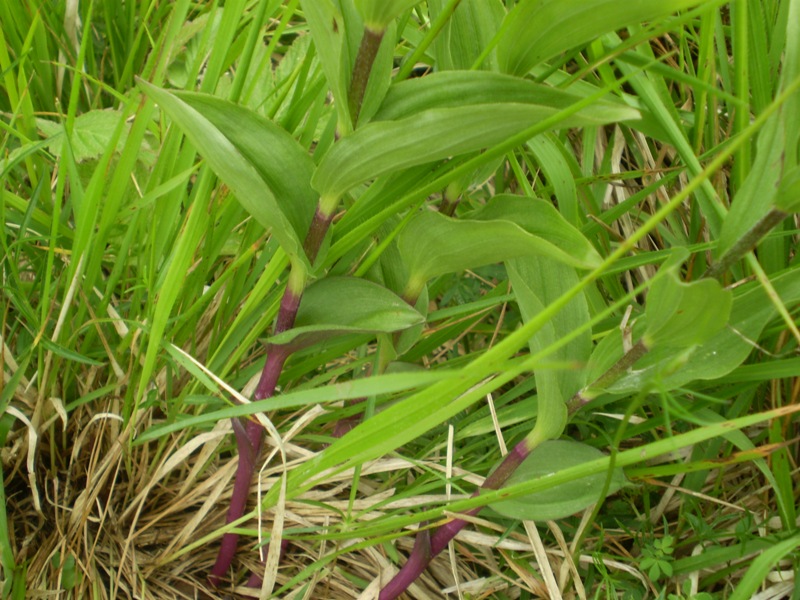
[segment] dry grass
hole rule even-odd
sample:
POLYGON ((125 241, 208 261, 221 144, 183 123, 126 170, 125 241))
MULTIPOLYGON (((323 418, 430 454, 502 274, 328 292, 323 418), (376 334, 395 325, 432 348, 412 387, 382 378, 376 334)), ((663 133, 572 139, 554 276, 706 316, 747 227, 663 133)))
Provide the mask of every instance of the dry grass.
MULTIPOLYGON (((211 431, 186 440, 176 435, 168 445, 146 444, 131 448, 125 441, 131 432, 121 429, 112 398, 73 411, 65 424, 56 411, 40 410, 42 420, 33 439, 28 428, 21 427, 12 432, 3 454, 10 533, 19 561, 27 563, 27 587, 30 598, 53 598, 53 582, 64 581, 59 557, 72 557, 77 578, 71 597, 109 599, 231 598, 237 594, 234 588, 211 589, 204 580, 216 553, 215 531, 224 525, 236 459, 229 456, 230 424, 222 421, 211 431), (31 494, 27 462, 31 452, 38 496, 31 494)), ((429 571, 412 587, 408 597, 422 600, 454 597, 489 598, 501 591, 504 598, 518 598, 524 589, 537 597, 588 598, 595 592, 585 588, 572 560, 573 546, 557 523, 526 524, 527 536, 518 531, 508 535, 501 526, 482 518, 474 518, 475 525, 462 532, 449 552, 437 557, 429 571)), ((361 541, 357 537, 340 546, 336 541, 313 539, 313 534, 292 533, 277 576, 278 588, 308 566, 333 553, 342 553, 315 573, 307 584, 285 598, 376 598, 379 576, 389 577, 395 568, 380 545, 347 552, 346 547, 361 541)), ((727 537, 717 538, 718 545, 737 541, 736 525, 746 511, 755 516, 769 514, 769 488, 751 461, 710 471, 703 496, 681 488, 682 473, 665 485, 660 503, 650 511, 650 522, 658 529, 674 530, 685 493, 702 500, 707 523, 729 523, 727 537)), ((325 477, 313 490, 286 504, 284 518, 287 531, 321 532, 342 530, 350 502, 352 471, 325 477)), ((360 520, 378 519, 391 510, 429 505, 445 497, 421 496, 392 501, 393 489, 378 492, 369 481, 369 474, 404 470, 415 465, 401 458, 384 458, 364 466, 352 510, 361 513, 360 520)), ((655 597, 659 591, 635 567, 640 541, 635 530, 589 531, 584 546, 604 548, 602 553, 577 555, 581 565, 602 561, 609 572, 624 571, 648 586, 655 597)), ((314 453, 290 442, 285 445, 291 466, 312 458, 314 453)), ((262 490, 275 483, 282 468, 273 462, 260 475, 262 490)), ((720 584, 720 590, 734 583, 753 556, 748 553, 720 584)), ((263 566, 253 561, 256 553, 240 553, 246 567, 257 572, 263 566)), ((409 534, 397 541, 398 551, 407 555, 414 539, 409 534)), ((454 472, 474 485, 483 481, 478 474, 454 472)), ((446 460, 431 460, 425 467, 444 471, 446 460)), ((779 525, 773 518, 760 526, 766 534, 779 525)), ((147 427, 154 415, 143 413, 138 427, 147 427)), ((260 527, 269 532, 272 515, 267 513, 260 527)), ((36 398, 36 391, 30 387, 17 397, 36 398)), ((689 575, 695 582, 701 573, 689 575)), ((784 584, 774 581, 776 591, 784 584)))

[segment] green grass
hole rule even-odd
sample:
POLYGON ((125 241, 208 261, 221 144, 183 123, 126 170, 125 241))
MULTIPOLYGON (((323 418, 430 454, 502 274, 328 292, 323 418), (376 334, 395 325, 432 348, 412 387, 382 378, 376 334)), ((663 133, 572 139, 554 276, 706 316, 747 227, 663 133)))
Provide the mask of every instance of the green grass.
MULTIPOLYGON (((750 254, 738 254, 719 279, 735 298, 732 316, 692 347, 654 351, 618 381, 579 402, 560 436, 597 447, 609 456, 475 499, 469 498, 500 459, 546 417, 553 384, 567 390, 560 403, 601 375, 622 355, 621 329, 642 336, 650 284, 669 275, 693 284, 775 206, 775 187, 798 165, 800 118, 800 4, 796 0, 712 1, 583 40, 514 74, 570 94, 577 100, 501 136, 482 110, 460 106, 464 127, 488 127, 480 143, 420 162, 417 155, 439 143, 462 144, 458 127, 437 129, 427 148, 391 153, 425 135, 413 122, 381 121, 381 100, 418 63, 439 72, 473 67, 500 68, 510 35, 534 34, 490 25, 513 2, 461 2, 427 1, 404 10, 388 28, 355 132, 343 101, 361 35, 359 16, 347 1, 339 32, 330 33, 322 3, 286 1, 80 3, 78 15, 65 14, 65 3, 0 2, 0 218, 0 371, 0 597, 25 598, 58 591, 79 598, 171 598, 226 593, 250 571, 265 572, 252 548, 276 535, 290 542, 279 568, 269 564, 275 598, 354 598, 405 564, 418 526, 432 526, 501 494, 524 496, 616 465, 633 483, 581 514, 531 525, 488 509, 480 513, 412 587, 408 597, 498 598, 569 597, 749 598, 761 589, 791 599, 797 564, 797 321, 800 298, 796 216, 783 217, 750 254), (552 202, 564 223, 586 238, 600 259, 531 292, 545 302, 533 313, 504 258, 471 266, 456 251, 445 269, 437 258, 416 308, 427 318, 420 332, 345 335, 294 353, 280 373, 279 394, 248 404, 265 361, 265 347, 287 286, 335 275, 368 278, 409 299, 406 272, 429 257, 407 258, 423 238, 412 238, 418 207, 440 208, 464 223, 500 194, 532 195, 552 202), (316 189, 340 201, 317 263, 301 268, 268 214, 259 215, 259 198, 242 199, 164 105, 144 93, 136 78, 165 89, 205 92, 245 107, 286 131, 312 157, 316 189), (237 454, 230 418, 255 414, 271 427, 246 517, 225 526, 237 454), (234 528, 243 535, 232 578, 216 591, 206 582, 223 534, 234 528), (337 423, 368 413, 354 433, 334 439, 337 423), (591 124, 580 120, 602 109, 618 115, 591 124), (585 299, 586 319, 578 316, 570 298, 585 299), (641 121, 623 116, 632 107, 642 112, 641 121)), ((454 100, 444 88, 419 101, 415 119, 436 101, 443 104, 424 124, 436 129, 454 100)), ((577 34, 567 21, 552 36, 537 31, 536 49, 577 34)), ((517 114, 492 95, 493 113, 507 125, 517 114)))

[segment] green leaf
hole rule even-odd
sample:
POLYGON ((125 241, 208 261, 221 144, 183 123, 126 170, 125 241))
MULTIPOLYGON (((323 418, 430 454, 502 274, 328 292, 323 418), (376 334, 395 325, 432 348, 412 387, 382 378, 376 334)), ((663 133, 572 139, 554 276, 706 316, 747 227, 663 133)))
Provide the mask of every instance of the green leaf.
POLYGON ((323 340, 342 335, 358 333, 390 333, 403 330, 424 322, 424 317, 401 298, 386 288, 370 281, 351 277, 326 277, 311 284, 303 294, 298 311, 294 328, 268 339, 271 344, 288 346, 292 352, 323 340))
POLYGON ((730 316, 732 301, 732 293, 724 289, 716 280, 706 279, 690 283, 682 283, 675 271, 670 271, 666 276, 659 279, 651 286, 647 298, 645 314, 647 321, 647 328, 643 338, 646 346, 650 349, 660 346, 675 348, 686 348, 703 343, 721 330, 727 323, 730 316))
MULTIPOLYGON (((598 501, 600 492, 605 484, 607 476, 607 472, 599 472, 583 478, 561 484, 549 489, 510 500, 501 501, 490 505, 493 510, 507 517, 523 520, 551 520, 564 518, 585 509, 598 501)), ((564 440, 552 440, 543 443, 531 452, 508 480, 505 487, 537 479, 549 477, 553 474, 603 457, 603 453, 595 448, 579 442, 564 440)), ((614 468, 607 494, 613 494, 627 484, 622 468, 614 468)))
POLYGON ((556 134, 549 133, 532 139, 526 144, 536 160, 536 164, 544 174, 547 182, 553 189, 553 194, 557 201, 559 212, 573 225, 580 226, 583 218, 583 209, 579 201, 575 174, 580 173, 580 168, 571 152, 565 148, 566 143, 559 140, 556 134))
MULTIPOLYGON (((451 72, 404 82, 391 88, 381 108, 371 122, 339 141, 322 159, 312 181, 312 186, 326 198, 337 199, 359 183, 406 168, 493 146, 581 101, 582 97, 534 84, 520 84, 512 78, 484 72, 471 72, 468 77, 458 73, 451 72), (513 97, 500 94, 513 89, 517 91, 513 97), (433 78, 435 85, 416 84, 433 78), (460 82, 464 84, 449 89, 448 84, 460 82), (502 82, 506 84, 497 90, 493 85, 502 82), (401 88, 401 96, 397 96, 396 88, 401 88), (475 83, 467 83, 469 78, 475 78, 475 83)), ((598 102, 565 118, 558 126, 577 127, 638 118, 638 112, 626 106, 598 102)))
POLYGON ((301 4, 322 68, 335 101, 334 106, 337 112, 339 125, 346 132, 352 129, 347 103, 347 93, 354 54, 351 56, 346 35, 350 29, 338 5, 331 0, 303 0, 301 4))
POLYGON ((374 31, 382 31, 397 17, 402 13, 420 2, 420 0, 354 0, 355 5, 364 21, 365 26, 374 31))
MULTIPOLYGON (((406 118, 434 109, 503 104, 536 106, 555 111, 564 109, 598 91, 594 86, 582 85, 580 94, 537 83, 530 80, 499 73, 483 71, 443 71, 423 77, 406 80, 392 86, 373 120, 392 121, 406 118)), ((634 109, 616 102, 601 100, 571 117, 581 120, 576 126, 587 124, 602 124, 614 121, 639 118, 639 113, 634 109)))
POLYGON ((737 191, 731 204, 731 208, 723 223, 716 252, 720 257, 754 226, 769 210, 774 204, 783 169, 783 160, 785 144, 785 134, 782 113, 777 113, 770 118, 758 135, 756 157, 752 167, 741 188, 737 191))
MULTIPOLYGON (((119 111, 111 110, 92 110, 77 116, 74 122, 70 140, 72 152, 75 160, 79 162, 98 158, 103 155, 111 141, 122 116, 119 111)), ((64 132, 64 124, 41 118, 37 118, 36 123, 39 129, 49 138, 47 143, 48 151, 56 157, 60 157, 63 146, 60 137, 64 132)), ((124 147, 127 139, 128 127, 126 126, 119 137, 116 146, 118 151, 124 147)))
MULTIPOLYGON (((437 71, 462 70, 469 70, 476 60, 490 43, 505 15, 505 10, 501 0, 461 0, 457 7, 435 40, 433 46, 433 54, 437 71)), ((435 21, 447 3, 447 0, 427 0, 431 22, 435 21)), ((483 61, 481 68, 488 70, 496 70, 496 60, 493 53, 489 59, 483 61)))
POLYGON ((397 28, 393 22, 387 27, 371 69, 357 123, 363 125, 370 121, 375 113, 381 106, 385 96, 390 88, 392 77, 392 71, 394 67, 394 53, 397 40, 397 28))
MULTIPOLYGON (((344 136, 352 132, 352 124, 348 106, 348 91, 365 24, 354 3, 350 0, 315 0, 311 2, 301 1, 323 71, 335 100, 334 107, 337 112, 339 133, 344 136)), ((394 23, 387 23, 388 27, 383 27, 376 31, 386 30, 371 70, 358 119, 361 124, 366 123, 379 107, 390 84, 397 33, 394 23)))
POLYGON ((501 34, 497 49, 497 59, 502 71, 517 75, 525 75, 535 66, 572 48, 580 46, 606 33, 644 21, 650 21, 670 14, 678 10, 697 4, 701 0, 630 0, 626 2, 615 0, 522 0, 508 14, 501 27, 501 34))
MULTIPOLYGON (((664 364, 685 350, 666 347, 649 353, 637 363, 635 371, 622 378, 608 389, 614 393, 630 393, 641 389, 643 382, 659 375, 663 389, 673 389, 697 380, 714 380, 730 373, 746 359, 758 342, 763 329, 775 315, 776 309, 761 286, 755 283, 735 289, 728 327, 723 328, 705 343, 692 350, 688 360, 678 371, 660 376, 664 364)), ((785 305, 800 302, 800 272, 794 270, 770 280, 785 305)))
POLYGON ((245 108, 211 96, 188 92, 172 93, 140 80, 139 84, 150 97, 154 99, 181 129, 216 174, 234 193, 237 199, 249 214, 271 232, 293 261, 300 260, 308 267, 308 261, 301 246, 316 205, 316 196, 307 183, 313 170, 313 163, 305 151, 281 128, 245 108))
POLYGON ((288 132, 276 124, 243 107, 207 94, 178 91, 173 94, 199 112, 228 137, 237 149, 255 168, 274 195, 282 214, 287 217, 299 239, 305 238, 316 207, 318 196, 309 183, 316 165, 308 153, 288 132))
POLYGON ((739 583, 733 593, 729 596, 730 600, 745 600, 755 597, 758 589, 763 585, 769 573, 778 566, 779 562, 787 555, 800 547, 800 535, 796 534, 788 538, 775 543, 769 548, 761 552, 750 564, 746 572, 741 578, 739 583))
POLYGON ((40 342, 46 349, 55 355, 65 359, 66 360, 72 362, 94 366, 102 366, 106 363, 89 358, 74 350, 56 343, 43 337, 40 342))
MULTIPOLYGON (((538 438, 559 438, 567 421, 565 401, 573 396, 585 383, 586 373, 585 364, 588 360, 592 349, 591 334, 588 330, 547 356, 547 360, 573 364, 572 369, 538 369, 535 375, 538 403, 536 426, 538 438)), ((578 283, 579 278, 574 268, 548 258, 533 256, 508 261, 505 266, 524 321, 528 322, 543 310, 550 303, 578 283)), ((589 312, 585 294, 578 294, 551 320, 543 326, 529 342, 531 352, 536 353, 550 346, 590 320, 589 312)))
POLYGON ((775 203, 775 207, 787 213, 800 212, 800 165, 790 170, 783 178, 778 189, 775 203))
MULTIPOLYGON (((551 205, 543 201, 527 198, 533 220, 540 214, 543 222, 554 224, 553 230, 533 234, 511 220, 489 220, 457 219, 445 216, 440 213, 425 210, 413 218, 401 233, 398 240, 398 246, 409 270, 409 279, 404 294, 405 298, 415 298, 428 280, 442 274, 461 271, 524 256, 543 255, 577 267, 590 268, 594 264, 588 257, 571 255, 571 248, 561 246, 568 237, 563 233, 571 228, 551 205)), ((485 217, 494 213, 494 207, 487 206, 488 215, 482 211, 478 216, 485 217)))
POLYGON ((595 268, 603 259, 582 233, 570 224, 550 202, 540 199, 508 194, 499 194, 494 197, 481 209, 469 215, 469 219, 482 220, 506 220, 511 221, 530 233, 544 238, 565 254, 575 259, 574 261, 564 257, 559 259, 578 268, 595 268))

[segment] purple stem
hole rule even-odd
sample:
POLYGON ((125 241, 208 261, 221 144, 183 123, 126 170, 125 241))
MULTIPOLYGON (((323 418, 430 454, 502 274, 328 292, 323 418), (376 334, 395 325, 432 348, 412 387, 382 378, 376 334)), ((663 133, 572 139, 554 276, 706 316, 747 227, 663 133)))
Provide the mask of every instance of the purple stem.
MULTIPOLYGON (((422 574, 429 564, 468 523, 462 519, 453 519, 436 529, 432 535, 427 531, 420 532, 417 536, 413 549, 407 561, 396 575, 380 592, 379 600, 394 600, 401 594, 422 574)), ((495 490, 500 489, 510 476, 531 452, 526 439, 522 439, 504 459, 494 472, 489 475, 479 490, 473 493, 473 497, 478 496, 481 490, 495 490)), ((478 507, 463 513, 468 516, 476 516, 484 507, 478 507)))
POLYGON ((304 249, 309 261, 313 266, 320 248, 331 223, 333 217, 333 213, 327 215, 318 205, 308 231, 304 244, 304 249))
MULTIPOLYGON (((256 420, 249 419, 245 420, 233 419, 233 426, 237 441, 239 456, 232 495, 225 523, 230 523, 239 519, 244 514, 251 483, 263 445, 264 429, 256 420)), ((261 400, 272 396, 288 353, 284 348, 270 345, 266 362, 254 396, 255 400, 261 400)), ((215 563, 208 578, 212 585, 218 585, 221 577, 227 573, 236 552, 239 534, 230 532, 223 535, 219 552, 215 563)), ((285 322, 289 322, 288 316, 284 311, 285 305, 289 311, 294 304, 294 314, 300 297, 293 294, 285 293, 278 319, 283 315, 285 322), (287 301, 287 297, 294 301, 287 301)), ((295 319, 292 314, 291 323, 295 319)))
MULTIPOLYGON (((362 414, 357 414, 344 418, 337 421, 331 434, 333 438, 340 438, 353 429, 359 424, 362 418, 362 414)), ((367 398, 359 398, 345 402, 345 406, 353 406, 364 402, 367 398)))
MULTIPOLYGON (((264 429, 254 418, 243 421, 233 418, 233 426, 237 441, 239 456, 232 495, 225 523, 230 523, 241 518, 244 514, 251 484, 259 458, 264 438, 264 429)), ((255 401, 271 397, 274 393, 281 373, 289 352, 285 347, 268 345, 266 361, 254 395, 255 401)), ((223 535, 217 558, 209 576, 209 582, 215 586, 219 585, 221 579, 228 571, 235 555, 239 537, 237 533, 227 533, 223 535)), ((309 262, 313 263, 332 219, 332 215, 326 215, 318 206, 309 229, 304 246, 309 262)), ((288 286, 282 298, 273 334, 283 333, 293 327, 302 294, 293 292, 288 286)))

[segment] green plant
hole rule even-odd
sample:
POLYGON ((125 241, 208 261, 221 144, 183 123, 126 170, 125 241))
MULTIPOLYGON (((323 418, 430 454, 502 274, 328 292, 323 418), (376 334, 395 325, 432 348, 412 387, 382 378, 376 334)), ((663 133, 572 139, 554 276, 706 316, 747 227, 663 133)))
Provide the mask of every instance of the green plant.
POLYGON ((662 537, 652 540, 652 543, 645 546, 642 551, 642 558, 640 564, 640 568, 646 571, 649 578, 653 581, 657 581, 663 578, 670 578, 673 574, 672 562, 674 550, 674 537, 665 533, 662 537))
MULTIPOLYGON (((303 588, 345 551, 337 548, 279 582, 276 565, 295 540, 356 541, 355 550, 403 536, 404 528, 423 523, 407 561, 390 548, 401 568, 379 597, 397 598, 483 507, 500 521, 565 519, 594 505, 587 521, 596 521, 604 499, 634 479, 714 469, 719 459, 751 463, 775 490, 774 508, 788 532, 779 547, 755 566, 740 595, 794 547, 796 524, 790 457, 780 445, 792 417, 792 401, 760 405, 751 390, 729 389, 737 377, 768 381, 772 369, 791 374, 799 335, 795 322, 800 283, 790 242, 796 235, 800 66, 798 3, 762 1, 750 32, 747 2, 476 1, 295 1, 134 7, 101 3, 73 19, 113 33, 104 47, 88 33, 74 46, 68 29, 43 12, 0 8, 13 55, 2 54, 4 129, 4 332, 17 357, 0 393, 7 432, 20 423, 49 440, 52 473, 69 471, 53 449, 66 444, 41 407, 26 415, 31 386, 72 419, 104 397, 114 401, 96 414, 123 422, 74 506, 95 506, 118 459, 135 501, 120 512, 133 531, 149 492, 171 478, 179 460, 231 420, 238 458, 225 526, 170 545, 161 565, 223 537, 210 578, 215 585, 227 579, 241 533, 258 535, 263 561, 248 583, 278 597, 303 588), (335 527, 285 527, 286 506, 348 471, 352 491, 335 527), (362 520, 358 485, 368 477, 375 488, 409 498, 456 487, 465 496, 451 502, 420 501, 418 511, 387 509, 380 519, 362 520), (254 474, 277 455, 280 466, 269 489, 260 488, 256 511, 276 510, 270 534, 245 530, 254 474), (67 95, 49 78, 27 85, 34 63, 55 63, 49 29, 74 56, 67 95), (425 463, 444 443, 451 425, 457 455, 484 484, 443 477, 425 463), (416 472, 364 476, 364 465, 397 452, 416 472), (648 471, 647 459, 692 445, 695 461, 648 471), (769 421, 769 433, 753 442, 738 429, 769 421), (501 460, 486 432, 510 440, 511 451, 501 460), (774 38, 769 54, 747 51, 774 38), (434 72, 409 79, 418 62, 434 72), (766 345, 779 347, 773 358, 756 352, 766 345), (680 41, 669 51, 658 46, 672 37, 680 41), (750 71, 725 71, 733 61, 750 71)), ((655 581, 691 568, 671 556, 675 539, 654 539, 641 566, 655 581)), ((44 562, 64 585, 85 590, 92 573, 75 571, 75 549, 64 547, 44 562)), ((0 546, 6 591, 27 574, 8 537, 0 546)), ((202 458, 224 470, 229 448, 223 444, 202 458)), ((89 518, 77 509, 65 529, 72 540, 89 518)), ((186 491, 204 474, 203 464, 187 473, 186 491)), ((33 494, 37 500, 35 467, 25 464, 33 494)), ((579 531, 572 552, 579 553, 588 532, 579 531)))

